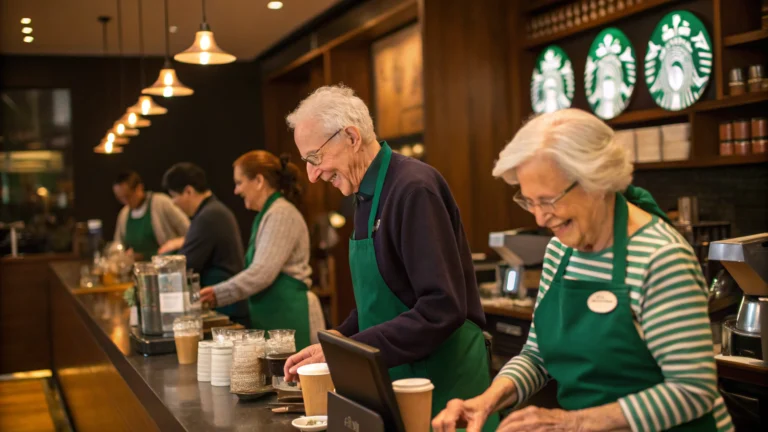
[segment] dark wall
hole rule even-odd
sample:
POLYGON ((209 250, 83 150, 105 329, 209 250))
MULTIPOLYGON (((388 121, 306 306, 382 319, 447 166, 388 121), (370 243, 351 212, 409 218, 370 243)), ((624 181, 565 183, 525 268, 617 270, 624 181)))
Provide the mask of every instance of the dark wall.
MULTIPOLYGON (((127 107, 137 101, 140 89, 140 60, 133 58, 123 60, 125 75, 121 104, 120 77, 120 59, 86 57, 2 56, 0 60, 0 88, 70 88, 72 98, 75 213, 78 221, 94 218, 103 219, 105 236, 111 239, 119 206, 112 193, 111 183, 119 170, 134 169, 140 173, 149 189, 159 190, 163 173, 174 163, 184 161, 196 163, 206 170, 212 190, 237 216, 244 239, 248 235, 253 215, 245 210, 241 199, 233 195, 232 163, 240 154, 253 149, 264 148, 259 69, 256 64, 250 62, 225 65, 197 66, 174 63, 178 76, 183 83, 196 91, 193 96, 178 98, 154 98, 169 110, 163 116, 147 116, 153 122, 151 127, 142 129, 139 136, 132 138, 122 155, 97 155, 92 150, 115 120, 122 115, 127 107)), ((155 80, 162 63, 162 59, 148 59, 146 63, 146 81, 149 85, 155 80)))
POLYGON ((768 167, 764 164, 754 165, 697 169, 653 171, 636 172, 634 178, 634 184, 647 189, 652 193, 663 210, 677 208, 677 198, 681 196, 698 196, 700 219, 708 221, 731 221, 732 236, 743 236, 758 233, 768 232, 768 167))

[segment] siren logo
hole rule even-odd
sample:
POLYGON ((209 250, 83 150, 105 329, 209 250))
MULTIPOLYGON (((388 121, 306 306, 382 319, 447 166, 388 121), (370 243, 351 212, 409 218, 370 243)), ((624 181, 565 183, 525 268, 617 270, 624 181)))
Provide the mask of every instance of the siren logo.
POLYGON ((649 42, 645 62, 645 74, 650 93, 658 105, 665 109, 673 111, 681 110, 690 106, 700 98, 708 84, 712 69, 713 61, 712 44, 708 33, 702 22, 691 13, 686 11, 676 11, 665 16, 656 27, 649 42))
POLYGON ((636 74, 635 53, 629 40, 623 32, 616 28, 607 28, 601 32, 593 42, 588 55, 585 70, 585 89, 588 102, 595 114, 602 119, 612 119, 622 112, 627 107, 636 82, 636 74))
POLYGON ((533 111, 538 114, 551 112, 570 107, 573 99, 575 86, 574 74, 571 62, 567 55, 560 47, 553 45, 548 47, 539 55, 534 68, 531 83, 531 98, 533 111))
POLYGON ((355 421, 350 417, 348 417, 350 416, 346 417, 344 421, 344 425, 346 428, 356 432, 360 432, 360 428, 359 423, 355 421))

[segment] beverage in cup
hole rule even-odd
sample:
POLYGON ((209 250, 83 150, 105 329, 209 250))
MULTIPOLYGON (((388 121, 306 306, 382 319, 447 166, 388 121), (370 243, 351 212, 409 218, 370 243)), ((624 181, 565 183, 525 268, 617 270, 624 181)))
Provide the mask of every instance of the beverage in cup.
POLYGON ((179 364, 193 364, 197 361, 198 343, 202 338, 202 318, 191 316, 183 316, 175 319, 173 323, 173 327, 174 337, 179 364))
POLYGON ((432 397, 434 386, 429 379, 419 378, 413 378, 394 381, 392 385, 396 398, 406 432, 430 432, 432 397))
POLYGON ((329 369, 326 363, 317 363, 303 366, 299 368, 297 372, 299 376, 306 415, 308 416, 327 415, 327 407, 328 393, 334 390, 329 369))

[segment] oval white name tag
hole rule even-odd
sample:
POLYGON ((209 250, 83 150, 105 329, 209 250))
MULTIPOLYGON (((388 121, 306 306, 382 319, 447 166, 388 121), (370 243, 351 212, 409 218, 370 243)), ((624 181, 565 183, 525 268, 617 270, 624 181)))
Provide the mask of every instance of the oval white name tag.
POLYGON ((588 308, 593 312, 603 314, 613 311, 617 307, 618 301, 616 295, 609 291, 597 291, 589 296, 587 303, 588 308))

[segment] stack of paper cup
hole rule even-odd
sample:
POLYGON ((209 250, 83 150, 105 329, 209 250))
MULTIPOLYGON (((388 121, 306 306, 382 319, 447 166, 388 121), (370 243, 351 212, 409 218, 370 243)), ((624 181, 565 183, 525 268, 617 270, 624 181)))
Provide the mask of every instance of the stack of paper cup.
POLYGON ((211 382, 211 352, 214 342, 208 341, 199 341, 198 346, 197 378, 199 382, 211 382))
POLYGON ((232 352, 233 346, 231 342, 227 343, 215 344, 211 347, 211 385, 216 386, 230 386, 230 377, 232 362, 232 352))

